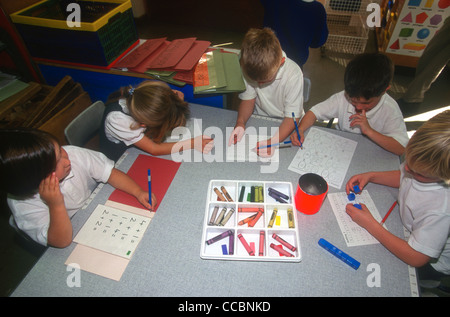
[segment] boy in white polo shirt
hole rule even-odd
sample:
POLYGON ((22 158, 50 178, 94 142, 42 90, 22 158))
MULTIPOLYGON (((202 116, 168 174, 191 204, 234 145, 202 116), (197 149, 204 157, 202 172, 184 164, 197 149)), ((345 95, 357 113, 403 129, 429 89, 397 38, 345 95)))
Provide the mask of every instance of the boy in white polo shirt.
MULTIPOLYGON (((344 79, 345 90, 333 95, 326 100, 312 107, 305 115, 299 125, 299 129, 302 144, 304 140, 304 132, 313 125, 316 120, 322 121, 337 118, 338 122, 336 128, 343 131, 364 134, 374 142, 386 150, 398 155, 402 155, 408 140, 406 126, 400 109, 395 100, 386 93, 389 88, 393 76, 394 68, 392 61, 386 55, 379 53, 368 53, 356 56, 348 65, 345 70, 344 79)), ((297 135, 293 132, 291 139, 294 145, 300 145, 297 135)))
POLYGON ((351 177, 346 186, 346 192, 349 194, 355 184, 362 190, 369 182, 399 188, 398 199, 400 217, 404 226, 411 233, 408 241, 393 235, 375 220, 364 204, 361 211, 349 203, 345 208, 351 219, 364 228, 389 250, 400 259, 411 266, 418 267, 419 280, 440 280, 450 276, 450 183, 450 109, 435 116, 421 126, 410 139, 405 151, 405 162, 400 166, 400 170, 368 172, 351 177))
POLYGON ((261 115, 283 119, 278 131, 270 140, 260 142, 260 146, 267 143, 277 143, 288 137, 295 127, 292 115, 298 120, 303 116, 303 75, 300 67, 286 56, 274 32, 268 28, 261 29, 249 29, 242 43, 240 61, 246 85, 246 90, 238 96, 241 100, 234 130, 229 140, 229 145, 239 142, 244 134, 246 123, 253 113, 261 115))

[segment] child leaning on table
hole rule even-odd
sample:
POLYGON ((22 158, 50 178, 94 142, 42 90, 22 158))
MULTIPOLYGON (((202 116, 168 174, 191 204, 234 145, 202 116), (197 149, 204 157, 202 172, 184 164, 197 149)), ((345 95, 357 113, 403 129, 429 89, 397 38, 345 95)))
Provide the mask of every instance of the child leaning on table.
POLYGON ((111 159, 116 160, 124 153, 127 148, 133 145, 146 152, 153 155, 161 155, 170 154, 174 151, 180 151, 194 148, 199 151, 207 153, 213 148, 213 141, 210 137, 202 136, 179 142, 175 148, 175 142, 162 143, 165 136, 173 129, 186 124, 186 119, 189 113, 188 103, 183 100, 183 94, 179 91, 172 90, 167 84, 159 81, 145 81, 135 88, 122 88, 110 96, 105 110, 103 124, 100 131, 100 150, 111 159))
MULTIPOLYGON (((299 130, 302 144, 305 140, 304 132, 314 124, 316 120, 322 121, 337 118, 338 122, 336 128, 340 130, 364 135, 386 150, 401 156, 408 141, 406 126, 400 109, 395 100, 386 93, 390 86, 394 71, 393 63, 386 55, 379 53, 365 53, 357 56, 347 64, 344 76, 344 90, 331 96, 326 100, 312 107, 302 119, 299 125, 299 130)), ((297 134, 293 133, 290 138, 294 145, 300 145, 297 134)))
POLYGON ((114 168, 114 162, 101 153, 73 146, 60 146, 57 140, 47 132, 31 129, 13 129, 9 130, 0 130, 0 137, 2 141, 0 148, 0 190, 8 193, 7 200, 17 227, 35 241, 43 245, 58 247, 66 247, 72 242, 72 225, 70 219, 85 202, 99 182, 108 183, 114 187, 134 196, 145 208, 150 209, 157 204, 156 197, 152 193, 152 205, 149 204, 149 196, 148 191, 143 190, 126 174, 114 168))
POLYGON ((351 191, 354 185, 358 185, 361 189, 370 182, 399 188, 398 200, 400 215, 403 224, 411 233, 408 242, 393 235, 374 219, 364 204, 361 211, 349 203, 345 209, 353 220, 371 234, 390 251, 399 258, 408 264, 415 267, 421 267, 418 272, 420 280, 431 279, 424 274, 431 272, 438 278, 450 275, 450 186, 450 109, 435 116, 421 126, 410 139, 405 151, 405 161, 397 171, 369 172, 354 176, 349 180, 346 186, 347 194, 351 191))
POLYGON ((303 107, 303 74, 300 67, 285 55, 282 49, 278 39, 273 31, 269 28, 251 29, 246 33, 242 44, 240 62, 246 85, 246 90, 238 96, 241 100, 239 107, 237 120, 228 145, 234 144, 242 139, 245 131, 245 126, 252 113, 283 119, 276 134, 269 140, 260 142, 260 145, 282 141, 289 136, 295 127, 292 116, 293 112, 297 121, 304 114, 303 107))

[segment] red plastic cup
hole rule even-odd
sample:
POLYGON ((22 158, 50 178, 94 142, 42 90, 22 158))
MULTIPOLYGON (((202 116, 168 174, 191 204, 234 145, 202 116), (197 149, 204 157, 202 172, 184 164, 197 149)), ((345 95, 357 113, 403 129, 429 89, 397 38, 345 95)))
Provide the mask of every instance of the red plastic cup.
POLYGON ((295 196, 295 201, 296 209, 301 212, 305 214, 310 215, 317 213, 319 211, 328 191, 328 185, 324 178, 316 174, 312 173, 308 173, 303 175, 299 178, 297 189, 295 196))

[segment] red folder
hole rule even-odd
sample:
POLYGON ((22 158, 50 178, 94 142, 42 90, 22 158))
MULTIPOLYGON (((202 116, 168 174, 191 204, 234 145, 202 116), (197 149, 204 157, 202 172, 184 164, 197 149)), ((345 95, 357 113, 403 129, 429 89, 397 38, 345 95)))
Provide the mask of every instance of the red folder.
MULTIPOLYGON (((154 193, 158 202, 158 206, 153 210, 156 211, 161 203, 172 181, 176 174, 181 163, 152 156, 140 154, 137 158, 127 173, 143 190, 148 190, 148 169, 151 169, 151 185, 152 193, 154 193)), ((136 199, 136 198, 120 190, 115 189, 109 198, 109 200, 142 209, 143 207, 136 199)))

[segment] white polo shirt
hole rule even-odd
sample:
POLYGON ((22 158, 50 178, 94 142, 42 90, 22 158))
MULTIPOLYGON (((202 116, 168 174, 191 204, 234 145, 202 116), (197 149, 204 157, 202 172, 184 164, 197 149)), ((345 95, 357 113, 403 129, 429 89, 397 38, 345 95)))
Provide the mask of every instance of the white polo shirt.
MULTIPOLYGON (((385 93, 381 98, 378 104, 372 109, 366 113, 367 120, 373 129, 382 134, 393 138, 405 147, 409 140, 406 127, 402 113, 397 103, 392 97, 385 93)), ((357 112, 354 107, 345 96, 345 92, 342 91, 333 95, 326 100, 314 106, 310 109, 319 121, 329 120, 333 118, 338 118, 337 129, 344 131, 361 134, 361 130, 358 126, 354 127, 350 127, 350 122, 349 117, 357 112)))
POLYGON ((430 263, 436 270, 445 274, 450 274, 450 241, 449 237, 450 231, 450 187, 440 183, 422 183, 414 179, 410 174, 405 172, 403 163, 400 168, 401 174, 401 180, 398 199, 400 214, 403 224, 411 233, 408 243, 413 249, 434 259, 430 263))
POLYGON ((246 85, 246 90, 239 95, 240 100, 247 100, 256 99, 254 113, 260 115, 279 118, 292 117, 292 112, 294 112, 296 117, 302 117, 304 113, 303 106, 303 74, 300 67, 293 61, 286 57, 284 51, 282 56, 286 58, 284 63, 279 70, 274 81, 266 85, 259 85, 258 83, 249 81, 244 76, 244 80, 246 85))
POLYGON ((123 112, 119 111, 113 111, 106 116, 105 121, 105 132, 106 136, 110 141, 118 144, 121 140, 127 146, 133 145, 144 137, 146 129, 145 127, 140 127, 136 129, 130 127, 136 126, 137 122, 129 115, 129 111, 125 99, 120 99, 118 102, 122 108, 123 112))
MULTIPOLYGON (((73 146, 64 146, 63 148, 67 151, 71 164, 71 170, 68 176, 60 182, 60 190, 63 195, 67 212, 70 218, 81 208, 99 182, 106 183, 110 176, 114 166, 114 162, 101 153, 73 146)), ((38 193, 32 197, 27 199, 19 199, 8 194, 7 200, 17 226, 35 241, 43 245, 47 245, 47 236, 50 220, 49 209, 38 193)))

